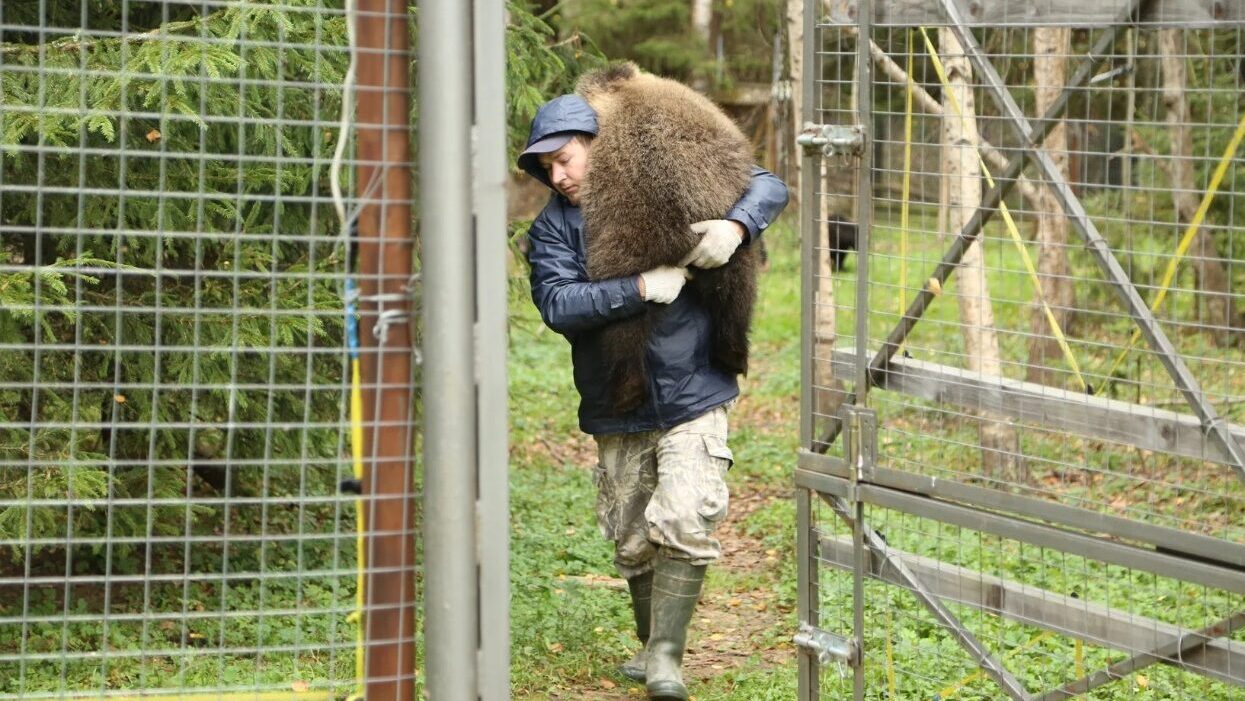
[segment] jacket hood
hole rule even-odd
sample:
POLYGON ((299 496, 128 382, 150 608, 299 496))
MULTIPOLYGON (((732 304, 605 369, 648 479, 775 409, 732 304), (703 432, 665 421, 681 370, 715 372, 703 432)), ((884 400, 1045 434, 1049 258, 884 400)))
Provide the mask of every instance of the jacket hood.
POLYGON ((596 114, 586 101, 580 95, 568 94, 554 98, 540 107, 533 119, 525 149, 517 161, 518 166, 552 190, 554 189, 539 161, 539 156, 542 151, 538 143, 554 135, 584 133, 594 136, 599 132, 596 114))

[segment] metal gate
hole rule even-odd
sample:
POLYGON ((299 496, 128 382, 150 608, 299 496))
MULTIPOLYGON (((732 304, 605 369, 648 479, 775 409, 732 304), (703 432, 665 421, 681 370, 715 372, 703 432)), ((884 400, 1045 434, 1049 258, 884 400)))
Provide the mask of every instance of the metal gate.
POLYGON ((801 199, 804 282, 801 451, 797 473, 800 698, 1029 699, 1097 698, 1230 699, 1245 693, 1245 343, 1242 312, 1245 111, 1243 107, 1245 3, 1216 0, 1128 0, 1033 3, 1016 0, 831 0, 806 4, 801 199))

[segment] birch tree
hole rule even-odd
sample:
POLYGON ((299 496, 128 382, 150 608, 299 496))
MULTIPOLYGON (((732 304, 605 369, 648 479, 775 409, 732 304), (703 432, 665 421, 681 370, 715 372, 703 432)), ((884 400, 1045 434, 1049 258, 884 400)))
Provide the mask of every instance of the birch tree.
MULTIPOLYGON (((1069 275, 1070 268, 1066 245, 1068 240, 1068 220, 1050 188, 1042 188, 1039 193, 1037 210, 1038 222, 1036 237, 1039 246, 1038 267, 1040 294, 1046 301, 1060 328, 1066 329, 1075 305, 1075 291, 1069 275)), ((1042 27, 1034 30, 1036 114, 1039 118, 1046 113, 1059 97, 1066 81, 1067 59, 1071 46, 1071 30, 1067 27, 1042 27)), ((1050 359, 1059 357, 1061 352, 1039 300, 1032 309, 1028 370, 1028 381, 1054 385, 1058 375, 1048 364, 1050 359)), ((1064 178, 1068 179, 1068 142, 1065 122, 1061 119, 1046 137, 1043 146, 1064 178)))
MULTIPOLYGON (((691 20, 692 32, 703 44, 706 58, 714 53, 711 41, 712 0, 692 0, 691 11, 691 20)), ((695 89, 701 92, 707 92, 709 84, 705 70, 699 70, 695 72, 692 84, 695 89)))
MULTIPOLYGON (((796 135, 800 134, 803 126, 802 106, 804 97, 802 93, 803 77, 803 53, 804 47, 803 24, 803 0, 786 0, 786 14, 791 83, 792 87, 791 102, 791 109, 793 125, 792 134, 796 135)), ((802 160, 798 152, 791 165, 789 181, 789 190, 795 199, 801 192, 801 180, 802 160)))
MULTIPOLYGON (((982 184, 978 147, 980 140, 976 123, 971 68, 960 43, 950 29, 942 28, 939 32, 940 45, 950 85, 944 92, 943 147, 943 175, 947 185, 945 206, 948 233, 959 233, 982 203, 982 184)), ((1002 376, 999 345, 996 333, 989 289, 985 272, 982 242, 980 236, 968 248, 957 271, 956 282, 967 364, 971 371, 987 376, 1002 376)), ((1016 482, 1020 477, 1016 459, 1017 440, 1013 429, 1004 421, 988 414, 981 414, 981 441, 984 476, 1016 482)))

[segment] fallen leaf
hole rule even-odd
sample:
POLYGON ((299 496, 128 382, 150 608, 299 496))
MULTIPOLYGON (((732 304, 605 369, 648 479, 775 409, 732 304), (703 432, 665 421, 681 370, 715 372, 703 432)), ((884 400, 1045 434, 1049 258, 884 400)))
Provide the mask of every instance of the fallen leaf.
POLYGON ((930 277, 928 281, 927 285, 930 290, 935 296, 939 296, 942 292, 942 288, 940 283, 937 278, 930 277))
POLYGON ((1136 677, 1136 682, 1139 687, 1143 688, 1148 688, 1148 679, 1145 675, 1138 674, 1136 677))
POLYGON ((162 135, 160 131, 156 129, 151 129, 146 135, 146 139, 151 143, 161 140, 162 135))
POLYGON ((564 648, 561 643, 553 643, 548 646, 548 650, 554 653, 558 653, 562 652, 564 648))
POLYGON ((603 689, 614 689, 617 685, 613 682, 607 679, 600 679, 599 683, 603 689))
POLYGON ((310 690, 310 685, 307 681, 297 680, 291 683, 291 689, 296 692, 305 692, 310 690))
POLYGON ((115 394, 114 397, 114 401, 119 404, 123 404, 128 400, 124 394, 115 394))

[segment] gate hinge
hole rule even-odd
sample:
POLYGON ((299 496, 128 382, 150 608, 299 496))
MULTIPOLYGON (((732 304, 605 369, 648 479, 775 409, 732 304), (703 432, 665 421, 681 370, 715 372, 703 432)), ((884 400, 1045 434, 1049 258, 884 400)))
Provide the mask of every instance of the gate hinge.
POLYGON ((853 482, 872 480, 877 458, 877 415, 875 410, 852 404, 844 404, 841 408, 845 430, 844 435, 845 457, 852 474, 853 482))
POLYGON ((805 123, 803 130, 797 137, 797 144, 803 147, 807 153, 817 148, 826 157, 844 156, 859 156, 863 154, 865 139, 864 127, 860 125, 845 126, 841 125, 822 125, 805 123))
POLYGON ((815 655, 820 664, 826 664, 832 662, 854 666, 857 658, 857 649, 854 641, 827 631, 816 628, 806 623, 801 623, 799 630, 793 639, 795 645, 815 655))

